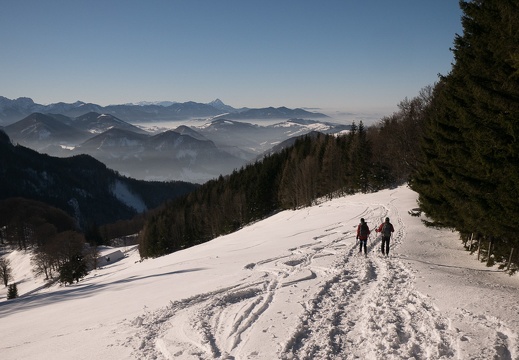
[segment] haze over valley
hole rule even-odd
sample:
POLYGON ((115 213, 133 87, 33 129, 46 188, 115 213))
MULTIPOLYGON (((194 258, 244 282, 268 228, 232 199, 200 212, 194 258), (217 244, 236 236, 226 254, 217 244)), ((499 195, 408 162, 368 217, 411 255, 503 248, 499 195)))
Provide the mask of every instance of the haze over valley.
POLYGON ((351 125, 342 124, 322 113, 300 109, 290 109, 285 107, 253 109, 245 108, 237 109, 225 104, 219 99, 207 104, 191 102, 183 103, 146 103, 103 106, 78 102, 69 104, 61 103, 46 105, 36 104, 30 98, 8 99, 0 96, 0 123, 13 142, 52 156, 65 157, 81 154, 90 155, 122 174, 136 179, 165 181, 178 180, 199 183, 227 174, 257 159, 274 148, 278 151, 284 147, 284 142, 312 132, 335 134, 348 131, 351 125))

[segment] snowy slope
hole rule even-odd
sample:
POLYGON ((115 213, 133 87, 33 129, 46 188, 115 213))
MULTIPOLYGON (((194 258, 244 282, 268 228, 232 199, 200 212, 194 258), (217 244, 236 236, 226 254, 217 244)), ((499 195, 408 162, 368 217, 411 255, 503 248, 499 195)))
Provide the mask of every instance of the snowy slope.
POLYGON ((296 211, 285 211, 232 234, 201 245, 160 258, 140 262, 136 250, 131 250, 127 258, 95 271, 77 285, 56 287, 12 301, 0 301, 0 354, 3 359, 327 359, 519 359, 519 306, 517 300, 519 280, 492 268, 487 268, 462 249, 455 233, 425 228, 419 219, 406 213, 416 206, 416 194, 405 187, 373 194, 348 196, 296 211), (364 217, 373 229, 386 215, 390 217, 396 229, 389 258, 381 257, 377 251, 380 242, 372 235, 368 244, 369 256, 359 255, 355 242, 355 229, 360 217, 364 217))

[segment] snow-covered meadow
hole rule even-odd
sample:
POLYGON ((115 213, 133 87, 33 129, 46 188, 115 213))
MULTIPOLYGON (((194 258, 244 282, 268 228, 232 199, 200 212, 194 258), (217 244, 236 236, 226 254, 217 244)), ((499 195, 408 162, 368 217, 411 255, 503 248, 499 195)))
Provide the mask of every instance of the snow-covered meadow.
MULTIPOLYGON (((5 300, 6 289, 0 289, 0 359, 375 359, 519 359, 519 276, 510 276, 496 268, 488 268, 463 249, 456 233, 424 227, 420 218, 411 216, 408 211, 416 206, 416 194, 405 186, 371 194, 361 194, 330 200, 309 208, 283 212, 207 243, 156 259, 141 261, 135 248, 127 248, 127 257, 92 272, 78 284, 64 287, 56 285, 10 301, 5 300), (362 216, 374 229, 387 215, 395 227, 389 258, 382 257, 378 251, 380 243, 373 233, 368 244, 369 256, 359 255, 355 237, 356 226, 362 216)), ((42 284, 30 278, 30 261, 26 260, 14 268, 19 291, 22 296, 42 284)), ((13 253, 10 260, 23 258, 23 254, 13 253)))

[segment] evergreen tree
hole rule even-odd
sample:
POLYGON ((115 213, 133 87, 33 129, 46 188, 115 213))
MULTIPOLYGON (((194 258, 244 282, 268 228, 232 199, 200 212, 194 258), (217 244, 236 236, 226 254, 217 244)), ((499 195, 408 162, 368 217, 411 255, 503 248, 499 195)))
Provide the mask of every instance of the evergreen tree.
POLYGON ((453 227, 463 232, 476 232, 489 236, 510 239, 515 237, 515 228, 519 220, 519 145, 518 138, 519 134, 519 16, 519 3, 515 0, 476 0, 459 2, 464 14, 462 21, 464 35, 456 37, 453 51, 455 59, 451 73, 442 78, 435 90, 431 107, 428 114, 423 145, 424 161, 412 181, 413 188, 419 193, 421 205, 427 213, 440 223, 453 227))
POLYGON ((420 205, 425 212, 440 225, 455 227, 461 225, 461 214, 463 210, 459 209, 459 216, 455 204, 463 204, 457 201, 452 197, 457 195, 451 191, 451 187, 456 185, 458 181, 453 178, 455 173, 461 166, 460 159, 456 160, 456 151, 465 149, 462 139, 462 132, 456 125, 456 118, 449 108, 447 98, 448 93, 445 89, 446 84, 442 81, 436 86, 434 98, 428 111, 427 121, 421 147, 424 155, 423 162, 414 175, 411 184, 413 189, 418 192, 420 205))
POLYGON ((17 298, 19 295, 18 296, 17 284, 15 283, 8 285, 8 289, 7 298, 8 300, 17 298))
POLYGON ((86 226, 85 225, 85 229, 84 233, 85 239, 91 246, 95 246, 108 245, 107 243, 103 238, 101 234, 99 226, 93 222, 88 222, 86 226))
POLYGON ((355 132, 352 131, 352 136, 349 159, 350 170, 353 177, 353 190, 358 191, 367 192, 369 188, 372 166, 372 150, 371 145, 366 135, 366 130, 361 120, 355 132))
POLYGON ((60 282, 66 284, 72 284, 74 281, 79 282, 79 280, 88 274, 86 262, 81 254, 76 254, 70 258, 69 261, 62 265, 60 269, 60 282))

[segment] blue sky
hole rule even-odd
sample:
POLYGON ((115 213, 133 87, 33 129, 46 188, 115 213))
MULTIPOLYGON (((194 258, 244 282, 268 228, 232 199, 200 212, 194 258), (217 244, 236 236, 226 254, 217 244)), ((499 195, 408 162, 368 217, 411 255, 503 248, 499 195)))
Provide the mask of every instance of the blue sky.
POLYGON ((91 0, 87 1, 53 0, 0 0, 0 95, 13 99, 25 96, 42 103, 85 101, 103 105, 142 101, 186 101, 209 102, 217 98, 234 107, 258 107, 275 106, 347 109, 394 109, 402 99, 415 97, 421 88, 437 81, 437 75, 449 73, 453 57, 450 51, 456 33, 461 34, 461 14, 457 0, 326 0, 320 1, 256 0, 169 0, 91 0))

